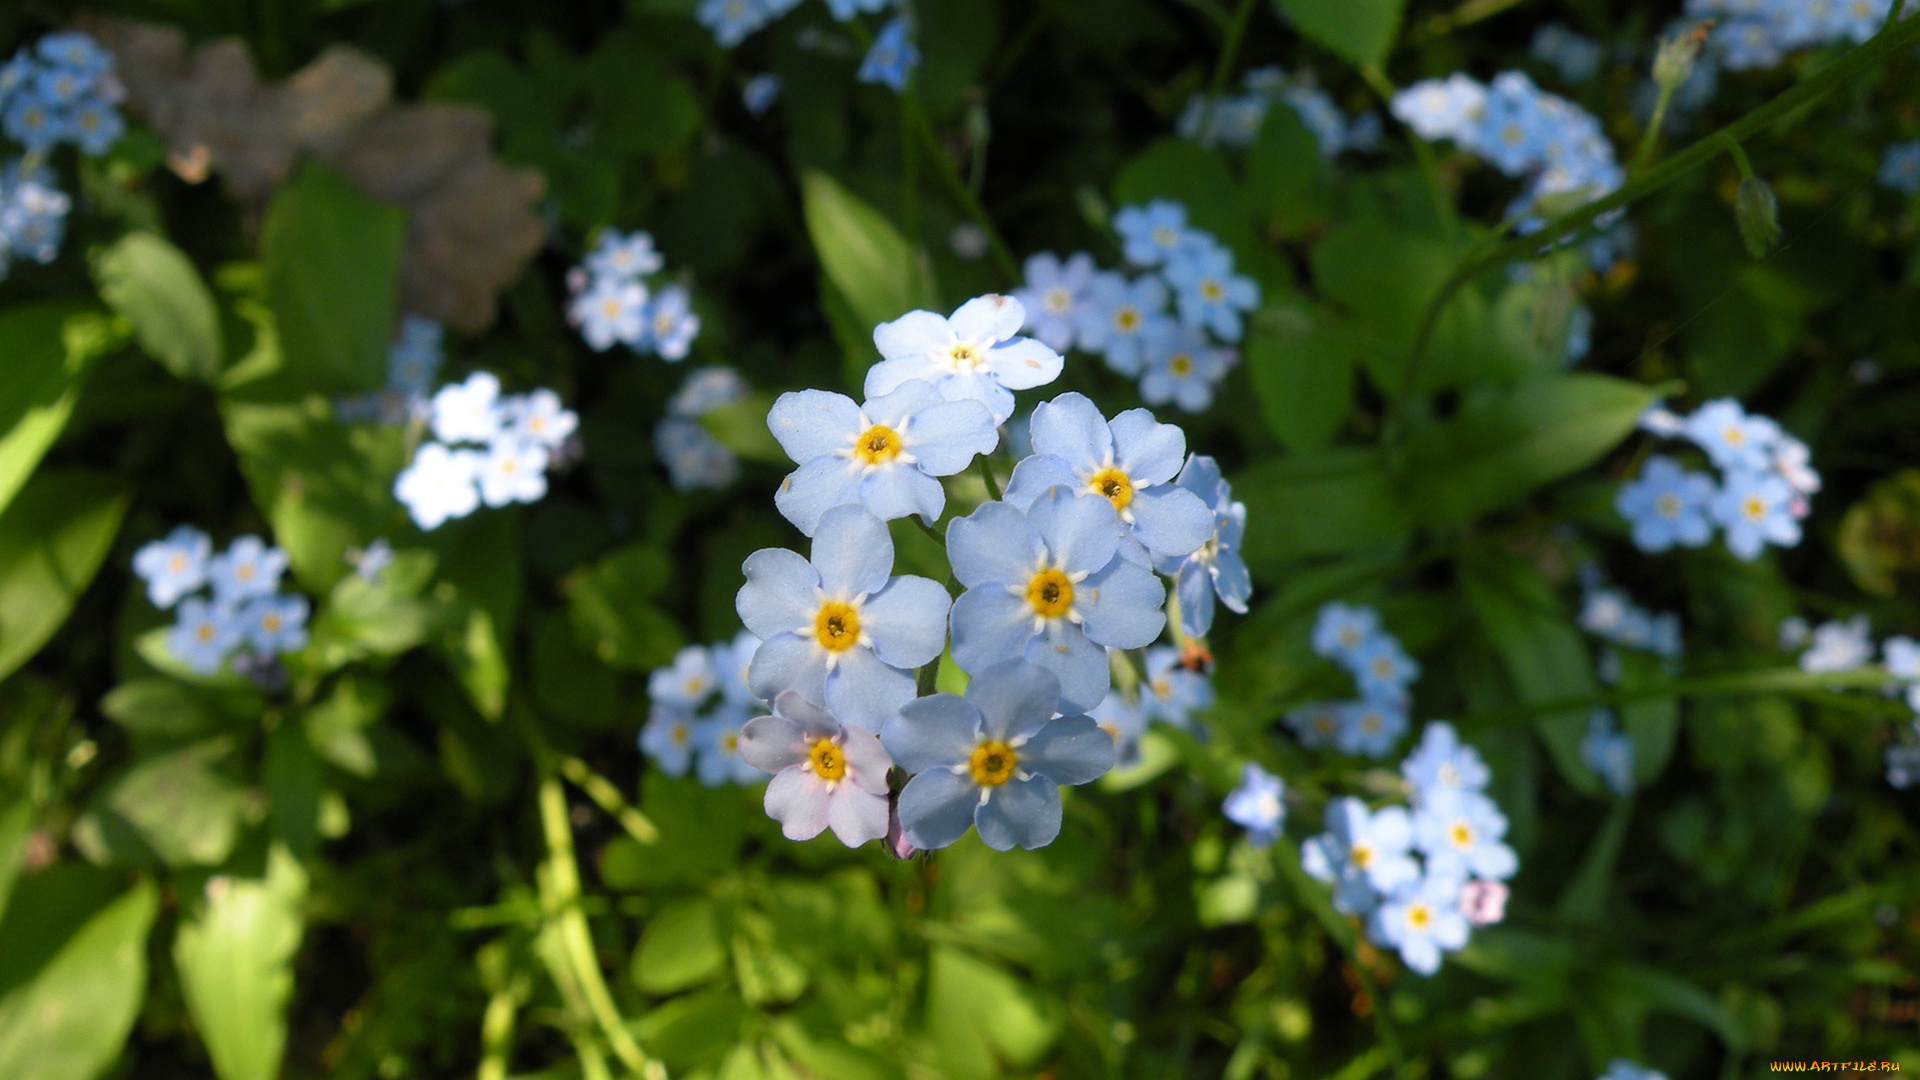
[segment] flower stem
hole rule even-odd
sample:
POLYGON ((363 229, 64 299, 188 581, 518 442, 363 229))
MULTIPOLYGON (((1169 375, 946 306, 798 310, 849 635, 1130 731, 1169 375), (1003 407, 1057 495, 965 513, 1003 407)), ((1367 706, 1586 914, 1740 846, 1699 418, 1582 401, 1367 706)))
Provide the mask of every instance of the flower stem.
POLYGON ((1254 0, 1241 0, 1226 28, 1226 32, 1205 99, 1198 134, 1202 146, 1212 146, 1212 123, 1229 75, 1236 60, 1254 4, 1254 0))
POLYGON ((940 142, 919 102, 910 96, 902 95, 902 106, 906 116, 925 152, 935 165, 941 182, 970 218, 985 234, 996 267, 1009 281, 1018 281, 1021 277, 1018 262, 979 201, 961 176, 940 142))
POLYGON ((908 517, 918 529, 934 542, 944 549, 946 545, 944 535, 935 527, 926 523, 919 515, 913 514, 908 517))
POLYGON ((999 501, 1003 498, 1001 489, 992 472, 987 456, 981 456, 978 460, 978 470, 987 490, 991 500, 999 501))
POLYGON ((571 756, 559 755, 555 761, 561 774, 578 787, 620 824, 628 834, 641 843, 652 844, 659 840, 658 829, 648 818, 630 804, 613 784, 589 768, 584 762, 571 756))

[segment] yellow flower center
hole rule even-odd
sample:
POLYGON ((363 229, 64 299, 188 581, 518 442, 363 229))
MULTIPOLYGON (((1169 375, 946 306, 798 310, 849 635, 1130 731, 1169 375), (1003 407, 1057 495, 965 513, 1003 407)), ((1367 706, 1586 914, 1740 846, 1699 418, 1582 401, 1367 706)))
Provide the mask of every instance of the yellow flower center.
POLYGON ((1316 716, 1313 721, 1314 729, 1322 735, 1330 735, 1335 727, 1334 717, 1323 713, 1316 716))
POLYGON ((738 737, 737 733, 729 733, 721 737, 721 744, 725 752, 729 754, 737 752, 738 737))
POLYGON ((1123 472, 1114 468, 1107 468, 1094 473, 1088 480, 1088 490, 1107 499, 1117 511, 1125 511, 1135 495, 1131 479, 1123 472))
POLYGON ((1350 626, 1340 629, 1337 635, 1340 644, 1347 649, 1354 649, 1360 644, 1361 634, 1356 628, 1350 626))
POLYGON ((850 605, 836 601, 823 604, 815 616, 815 634, 820 645, 832 652, 839 652, 852 647, 859 642, 860 634, 860 622, 857 610, 850 605))
POLYGON ((1409 924, 1416 929, 1424 929, 1432 922, 1432 915, 1429 909, 1423 904, 1416 904, 1409 907, 1406 917, 1409 924))
POLYGON ((1048 290, 1044 299, 1044 305, 1048 311, 1054 314, 1064 314, 1071 308, 1072 296, 1065 288, 1057 286, 1048 290))
POLYGON ((610 319, 619 316, 622 310, 622 305, 617 299, 608 299, 603 304, 603 316, 610 319))
POLYGON ((671 730, 671 740, 675 745, 683 744, 687 741, 690 735, 690 729, 684 724, 676 723, 671 730))
POLYGON ((1171 681, 1163 677, 1152 680, 1150 687, 1155 697, 1164 700, 1172 695, 1171 681))
POLYGON ((255 572, 254 567, 248 564, 244 564, 236 568, 235 573, 236 580, 243 582, 251 580, 255 572))
POLYGON ((210 642, 214 639, 216 632, 214 625, 209 622, 203 622, 196 627, 195 635, 198 640, 204 643, 210 642))
POLYGON ((854 458, 869 466, 884 464, 893 460, 902 453, 902 443, 899 435, 887 425, 875 424, 862 433, 854 442, 854 458))
POLYGON ((269 633, 277 633, 281 628, 283 620, 275 613, 270 612, 263 615, 261 621, 262 628, 269 633))
POLYGON ((1152 234, 1153 243, 1161 247, 1172 247, 1178 244, 1179 238, 1178 232, 1170 227, 1163 226, 1155 229, 1152 234))
POLYGON ((1131 307, 1121 307, 1115 312, 1114 319, 1115 325, 1123 332, 1131 333, 1138 327, 1141 318, 1139 312, 1131 307))
POLYGON ((830 782, 839 781, 845 777, 847 770, 846 760, 840 748, 831 739, 823 737, 816 740, 809 749, 808 763, 813 772, 821 779, 830 782))
POLYGON ((1395 665, 1388 657, 1378 657, 1372 663, 1372 670, 1376 677, 1385 680, 1391 680, 1395 674, 1395 665))
POLYGON ((184 571, 187 564, 187 560, 185 556, 181 554, 175 554, 170 560, 168 565, 170 570, 176 573, 184 571))
POLYGON ((79 115, 77 122, 84 128, 91 129, 98 127, 99 122, 99 117, 95 114, 91 112, 84 112, 79 115))
POLYGON ((706 686, 704 678, 695 677, 685 680, 683 684, 684 691, 690 696, 697 696, 704 693, 706 686))
POLYGON ((1757 496, 1749 496, 1742 502, 1742 510, 1745 516, 1751 519, 1760 519, 1766 516, 1767 506, 1766 501, 1757 496))
POLYGON ((1744 445, 1745 437, 1742 428, 1730 426, 1723 430, 1723 440, 1728 446, 1737 447, 1744 445))
POLYGON ((1176 376, 1184 377, 1190 374, 1194 365, 1192 357, 1186 353, 1179 353, 1170 358, 1168 366, 1171 373, 1176 376))
POLYGON ((1682 510, 1683 506, 1681 499, 1676 495, 1670 492, 1660 494, 1656 499, 1655 504, 1656 512, 1663 518, 1671 520, 1678 517, 1682 510))
POLYGON ((1058 618, 1066 615, 1071 607, 1074 594, 1073 585, 1065 573, 1057 569, 1048 568, 1040 571, 1032 577, 1026 591, 1026 598, 1036 614, 1045 618, 1058 618))
POLYGON ((1473 831, 1468 825, 1462 822, 1457 822, 1449 828, 1449 839, 1457 847, 1469 847, 1473 841, 1473 831))
POLYGON ((1364 870, 1369 866, 1373 859, 1373 853, 1369 845, 1355 844, 1350 849, 1350 857, 1354 865, 1364 870))
POLYGON ((1006 743, 996 740, 988 740, 977 745, 970 758, 969 766, 972 777, 977 784, 986 787, 994 787, 1003 784, 1012 777, 1018 758, 1014 749, 1006 743))
POLYGON ((1363 715, 1359 721, 1359 726, 1367 733, 1377 733, 1383 726, 1383 721, 1379 713, 1370 711, 1363 715))
POLYGON ((958 370, 971 370, 979 366, 982 361, 982 357, 972 344, 963 342, 954 345, 949 352, 948 357, 950 365, 958 370))
POLYGON ((1224 294, 1223 288, 1219 282, 1211 279, 1206 279, 1199 284, 1199 291, 1203 298, 1211 302, 1218 302, 1224 294))

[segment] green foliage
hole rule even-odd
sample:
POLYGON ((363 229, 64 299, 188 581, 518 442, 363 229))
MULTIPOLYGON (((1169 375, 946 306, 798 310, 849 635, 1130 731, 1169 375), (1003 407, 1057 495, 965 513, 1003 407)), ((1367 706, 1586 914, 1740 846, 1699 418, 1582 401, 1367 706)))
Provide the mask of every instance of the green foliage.
POLYGON ((1351 63, 1362 66, 1379 64, 1387 55, 1399 30, 1404 0, 1277 0, 1278 8, 1303 34, 1351 63))
POLYGON ((49 870, 20 883, 0 925, 0 1072, 49 1080, 92 1080, 113 1065, 137 1017, 147 981, 145 940, 158 908, 158 889, 145 880, 124 891, 115 874, 72 865, 49 870))
POLYGON ((180 378, 208 381, 220 372, 223 362, 223 348, 214 298, 189 258, 165 239, 147 232, 131 232, 100 254, 94 269, 102 299, 131 324, 141 348, 180 378))
POLYGON ((294 986, 289 963, 300 941, 303 921, 301 906, 308 888, 306 873, 286 849, 276 846, 267 853, 264 877, 213 876, 208 879, 177 932, 173 952, 187 1006, 206 1044, 219 1080, 268 1080, 279 1075, 288 1031, 284 1012, 294 986))
POLYGON ((34 476, 0 515, 0 677, 15 671, 46 643, 62 625, 111 548, 127 506, 126 494, 112 478, 92 473, 45 471, 34 476))

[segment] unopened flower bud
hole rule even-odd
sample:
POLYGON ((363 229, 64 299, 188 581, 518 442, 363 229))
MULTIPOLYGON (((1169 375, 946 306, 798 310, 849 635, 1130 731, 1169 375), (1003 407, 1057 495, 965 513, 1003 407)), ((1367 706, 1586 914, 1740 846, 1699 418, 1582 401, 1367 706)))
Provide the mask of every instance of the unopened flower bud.
POLYGON ((1653 74, 1656 83, 1663 93, 1671 93, 1688 80, 1692 73, 1694 65, 1704 46, 1710 24, 1702 24, 1661 44, 1654 63, 1653 74))
POLYGON ((1750 254, 1757 259, 1763 258, 1779 239, 1781 230, 1778 219, 1778 205, 1776 197, 1768 185, 1756 177, 1749 177, 1740 184, 1736 196, 1736 216, 1742 238, 1750 254))

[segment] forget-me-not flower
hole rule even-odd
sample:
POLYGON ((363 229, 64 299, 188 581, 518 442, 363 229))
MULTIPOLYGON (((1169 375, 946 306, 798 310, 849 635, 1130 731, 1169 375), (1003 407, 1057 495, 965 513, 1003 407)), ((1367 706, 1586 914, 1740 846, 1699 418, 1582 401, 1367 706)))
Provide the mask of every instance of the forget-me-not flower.
POLYGON ((1167 314, 1168 292, 1160 278, 1146 275, 1132 281, 1115 272, 1102 272, 1091 280, 1084 300, 1078 306, 1076 334, 1081 349, 1102 354, 1110 369, 1130 377, 1139 375, 1146 361, 1146 345, 1172 332, 1174 324, 1167 314))
POLYGON ((745 759, 740 752, 741 733, 751 714, 744 708, 728 702, 696 722, 692 735, 695 753, 694 772, 704 786, 713 787, 728 783, 751 784, 763 778, 762 772, 745 759))
POLYGON ((1615 500, 1615 509, 1631 523, 1633 543, 1648 553, 1664 552, 1674 546, 1701 547, 1712 539, 1712 525, 1707 514, 1716 489, 1711 476, 1687 470, 1672 458, 1656 455, 1649 457, 1638 478, 1621 486, 1615 500))
POLYGON ((1381 633, 1373 636, 1346 658, 1346 663, 1364 697, 1392 701, 1404 699, 1409 684, 1418 678, 1421 668, 1405 651, 1392 635, 1381 633))
POLYGON ((741 97, 742 104, 749 114, 756 117, 764 115, 777 101, 784 85, 782 77, 775 73, 761 73, 747 80, 742 88, 741 97))
POLYGON ((474 512, 481 503, 476 481, 478 455, 471 451, 454 451, 442 444, 430 442, 421 446, 414 459, 396 478, 395 497, 406 506, 415 525, 424 530, 432 530, 450 519, 464 517, 474 512))
POLYGON ((517 439, 524 443, 543 447, 550 451, 559 449, 578 427, 578 415, 564 407, 558 395, 550 389, 540 388, 526 395, 506 399, 503 418, 508 431, 517 439))
POLYGON ((945 489, 937 478, 963 472, 978 454, 991 454, 999 439, 993 418, 985 404, 969 399, 946 401, 930 382, 912 379, 862 405, 843 395, 812 389, 782 394, 768 414, 768 427, 799 468, 785 479, 775 494, 775 505, 803 534, 812 535, 825 511, 851 503, 863 505, 883 521, 919 514, 928 525, 939 518, 945 507, 945 489))
POLYGON ((1182 323, 1192 330, 1208 329, 1224 342, 1238 342, 1244 333, 1243 315, 1259 305, 1260 289, 1250 277, 1235 274, 1233 253, 1225 246, 1209 242, 1204 245, 1196 245, 1168 260, 1164 270, 1166 281, 1175 289, 1175 303, 1182 323))
POLYGON ((235 539, 226 551, 212 557, 208 565, 208 575, 215 597, 222 602, 235 602, 250 597, 271 595, 277 590, 281 577, 288 565, 288 555, 280 547, 268 545, 257 536, 248 535, 235 539))
POLYGON ((1248 830, 1247 841, 1254 847, 1269 847, 1279 836, 1284 823, 1285 809, 1283 801, 1285 787, 1281 779, 1252 762, 1244 764, 1239 784, 1222 803, 1222 812, 1228 818, 1248 830))
POLYGON ((1409 728, 1408 707, 1403 697, 1371 697, 1345 703, 1339 710, 1340 723, 1334 738, 1334 747, 1347 754, 1380 758, 1390 753, 1409 728))
POLYGON ((1775 474, 1736 471, 1726 474, 1722 488, 1710 506, 1715 518, 1725 529, 1727 547, 1739 558, 1750 561, 1757 558, 1766 545, 1793 546, 1801 540, 1801 528, 1792 511, 1796 496, 1786 482, 1775 474))
POLYGON ((247 642, 260 654, 271 655, 295 652, 305 648, 308 640, 307 624, 309 605, 305 597, 294 595, 274 595, 255 598, 237 610, 236 618, 243 629, 247 642))
POLYGON ((869 399, 888 394, 907 381, 918 379, 932 382, 946 400, 977 400, 986 405, 997 424, 1011 417, 1014 407, 1013 391, 1030 389, 1055 381, 1065 365, 1059 353, 1038 340, 1016 336, 1025 321, 1025 307, 1013 297, 991 294, 967 301, 948 318, 926 311, 914 311, 874 329, 874 342, 883 359, 867 371, 864 392, 869 399))
POLYGON ((696 711, 715 690, 719 681, 713 658, 705 646, 689 645, 679 649, 670 665, 653 669, 649 676, 647 696, 654 703, 696 711))
POLYGON ((1309 748, 1321 748, 1334 745, 1342 729, 1345 718, 1343 713, 1346 703, 1323 701, 1298 706, 1284 715, 1283 722, 1292 730, 1302 746, 1309 748))
POLYGON ((664 264, 662 256, 655 248, 654 238, 647 231, 636 231, 628 235, 609 229, 602 233, 596 246, 585 261, 586 268, 593 277, 625 282, 634 281, 645 275, 659 271, 664 264))
POLYGON ((1150 571, 1117 556, 1121 527, 1105 500, 1057 488, 1034 500, 1025 512, 1007 502, 989 502, 949 525, 946 538, 954 577, 968 590, 954 602, 951 615, 953 657, 962 669, 974 674, 1004 662, 1025 659, 1051 670, 1061 682, 1062 711, 1083 712, 1097 704, 1111 686, 1106 648, 1143 648, 1159 637, 1164 627, 1164 589, 1150 571))
POLYGON ((690 309, 691 297, 686 287, 677 284, 665 286, 656 292, 646 310, 646 327, 645 342, 664 360, 676 362, 685 358, 700 330, 700 319, 690 309))
POLYGON ((894 763, 878 739, 863 727, 842 723, 799 693, 788 689, 775 698, 771 715, 751 719, 742 730, 739 745, 741 756, 760 771, 774 775, 763 798, 767 814, 782 824, 783 835, 792 840, 807 840, 830 828, 841 842, 851 848, 887 835, 889 820, 887 773, 894 763))
POLYGON ((1666 1074, 1624 1058, 1614 1058, 1610 1062, 1606 1071, 1598 1080, 1668 1080, 1666 1074))
POLYGON ((1155 646, 1146 651, 1144 659, 1144 678, 1141 684, 1140 704, 1149 717, 1176 727, 1190 727, 1194 714, 1212 708, 1215 697, 1214 686, 1205 675, 1187 668, 1181 661, 1180 650, 1170 646, 1155 646))
POLYGON ((732 48, 773 19, 761 0, 700 0, 694 11, 695 19, 712 32, 718 44, 725 48, 732 48))
POLYGON ((1369 933, 1379 944, 1396 949, 1410 969, 1422 975, 1432 975, 1440 967, 1443 951, 1455 951, 1464 946, 1470 934, 1470 927, 1458 903, 1463 881, 1446 875, 1429 873, 1423 877, 1403 884, 1388 894, 1370 915, 1369 933))
POLYGON ((1482 791, 1491 779, 1491 774, 1483 759, 1473 747, 1462 742, 1451 723, 1435 721, 1426 724, 1419 746, 1401 763, 1401 772, 1411 799, 1418 805, 1441 792, 1449 790, 1482 791))
POLYGON ((1630 735, 1616 730, 1614 715, 1606 709, 1595 709, 1590 715, 1588 728, 1581 739, 1580 750, 1583 763, 1600 777, 1610 790, 1622 797, 1632 792, 1634 785, 1634 745, 1630 735))
POLYGON ((1239 552, 1245 531, 1246 506, 1232 499, 1230 484, 1222 477, 1217 463, 1211 457, 1197 454, 1190 457, 1176 479, 1176 485, 1194 493, 1210 511, 1214 520, 1214 534, 1190 555, 1156 559, 1156 570, 1174 579, 1182 632, 1193 637, 1203 637, 1210 631, 1214 617, 1215 597, 1229 609, 1244 615, 1252 590, 1251 576, 1239 552))
POLYGON ((694 746, 695 721, 691 712, 685 709, 656 702, 649 711, 649 716, 639 735, 639 747, 662 773, 670 777, 683 777, 691 765, 694 746))
POLYGON ((1889 146, 1877 175, 1879 182, 1887 188, 1909 196, 1920 194, 1920 139, 1889 146))
POLYGON ((1064 262, 1052 252, 1042 252, 1029 257, 1024 266, 1025 284, 1013 294, 1023 305, 1026 319, 1024 325, 1036 338, 1058 352, 1066 352, 1074 343, 1079 311, 1096 271, 1092 256, 1085 252, 1074 253, 1064 262))
POLYGON ((737 594, 737 608, 745 627, 763 639, 749 669, 749 686, 758 697, 771 701, 784 690, 794 690, 809 701, 820 700, 839 721, 878 732, 914 694, 914 669, 937 659, 943 651, 949 599, 940 584, 917 576, 890 576, 895 548, 885 525, 865 508, 853 504, 826 512, 814 533, 811 561, 785 549, 761 549, 742 565, 747 581, 737 594))
POLYGON ((1159 266, 1181 253, 1194 242, 1195 234, 1188 227, 1186 206, 1168 199, 1153 199, 1143 206, 1126 206, 1119 209, 1112 218, 1112 224, 1121 237, 1124 255, 1129 262, 1141 267, 1159 266))
POLYGON ((206 583, 211 546, 210 538, 202 531, 191 526, 178 526, 164 538, 144 545, 135 554, 132 562, 133 570, 147 583, 149 598, 155 606, 162 609, 170 608, 183 596, 198 589, 206 583))
POLYGON ((1087 715, 1113 739, 1117 766, 1125 767, 1139 760, 1139 741, 1149 726, 1149 719, 1144 709, 1117 690, 1110 690, 1087 715))
POLYGON ((1911 683, 1920 683, 1920 642, 1904 636, 1893 636, 1883 642, 1881 647, 1886 669, 1890 676, 1911 683))
POLYGON ((585 341, 596 351, 606 351, 618 343, 637 347, 645 335, 648 291, 638 280, 609 277, 597 277, 584 289, 573 297, 569 307, 569 320, 577 324, 585 341))
POLYGON ((481 499, 487 506, 498 508, 512 502, 532 503, 544 497, 548 487, 545 471, 550 461, 549 451, 538 444, 503 438, 494 440, 477 462, 476 477, 481 499))
POLYGON ((231 604, 210 602, 197 596, 186 599, 179 604, 176 622, 165 637, 167 652, 196 674, 209 675, 217 672, 233 649, 239 645, 244 635, 244 627, 235 616, 235 610, 231 604))
POLYGON ((1340 601, 1333 601, 1323 605, 1317 615, 1311 639, 1312 649, 1319 655, 1346 665, 1375 637, 1380 628, 1379 615, 1373 608, 1362 605, 1350 605, 1340 601))
POLYGON ((1506 818, 1492 801, 1481 793, 1457 788, 1436 789, 1412 815, 1415 846, 1426 856, 1428 875, 1452 876, 1462 881, 1470 877, 1488 880, 1506 880, 1519 868, 1516 854, 1502 839, 1509 825, 1506 818))
POLYGON ((1777 424, 1767 417, 1747 414, 1736 400, 1718 399, 1704 404, 1686 419, 1686 433, 1710 458, 1716 466, 1728 471, 1765 472, 1770 468, 1769 451, 1780 430, 1777 424))
POLYGON ((1334 885, 1333 906, 1344 914, 1359 915, 1371 909, 1380 896, 1420 877, 1420 867, 1409 853, 1412 842, 1411 822, 1404 808, 1389 805, 1374 813, 1356 797, 1340 797, 1330 801, 1325 810, 1325 832, 1302 843, 1302 869, 1312 877, 1334 885))
POLYGON ((1874 653, 1869 616, 1861 614, 1846 620, 1830 620, 1811 630, 1810 647, 1800 656, 1799 663, 1802 670, 1812 673, 1835 673, 1856 670, 1871 662, 1874 653))
POLYGON ((1147 404, 1157 406, 1172 403, 1189 413, 1203 412, 1211 406, 1215 387, 1238 360, 1233 350, 1211 345, 1199 334, 1184 327, 1150 339, 1144 343, 1144 367, 1140 384, 1140 395, 1147 404))
POLYGON ((474 372, 462 383, 448 384, 435 393, 432 399, 431 427, 436 438, 447 443, 466 441, 491 442, 500 430, 503 421, 498 378, 487 372, 474 372))
POLYGON ((1062 818, 1059 786, 1088 783, 1113 768, 1115 741, 1086 715, 1054 716, 1063 694, 1054 674, 1033 664, 1016 661, 980 671, 961 696, 940 693, 910 701, 882 733, 881 742, 899 766, 913 775, 898 797, 898 815, 908 843, 920 849, 950 846, 972 825, 986 845, 994 850, 1033 849, 1051 843, 1059 834, 1062 818))
POLYGON ((904 91, 908 78, 920 61, 920 53, 910 36, 906 18, 895 18, 886 24, 876 35, 856 74, 860 82, 884 85, 898 93, 904 91))
POLYGON ((662 419, 654 431, 653 442, 656 455, 667 469, 672 486, 679 491, 725 488, 738 478, 739 461, 703 427, 696 420, 679 416, 669 416, 662 419))

